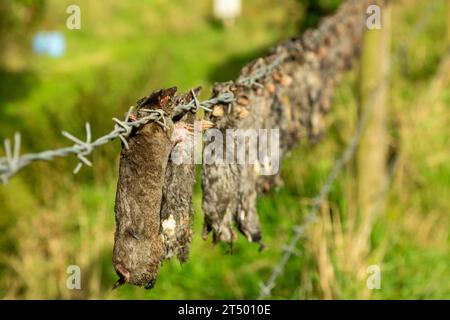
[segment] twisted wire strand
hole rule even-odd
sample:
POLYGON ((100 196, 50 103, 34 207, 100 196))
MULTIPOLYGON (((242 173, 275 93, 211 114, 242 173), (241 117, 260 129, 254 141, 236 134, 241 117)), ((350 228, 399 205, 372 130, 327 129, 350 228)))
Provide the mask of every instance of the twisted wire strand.
POLYGON ((196 112, 202 109, 208 112, 212 112, 212 107, 217 104, 229 104, 234 102, 235 98, 233 93, 228 91, 223 93, 217 97, 209 99, 203 102, 199 102, 193 90, 190 90, 194 98, 187 104, 175 106, 174 116, 177 116, 185 112, 190 111, 196 112))
MULTIPOLYGON (((56 158, 66 157, 72 154, 76 155, 80 161, 73 171, 74 175, 78 173, 84 165, 92 168, 92 163, 87 157, 97 148, 109 142, 118 138, 121 140, 125 148, 129 147, 126 139, 130 134, 133 128, 137 128, 151 121, 155 121, 163 127, 166 128, 166 119, 163 111, 159 109, 155 110, 141 109, 140 111, 148 112, 148 115, 136 121, 131 121, 129 119, 132 109, 131 107, 124 120, 120 120, 116 118, 111 119, 115 122, 114 130, 92 142, 92 135, 90 123, 85 124, 86 140, 84 141, 74 136, 66 131, 62 132, 63 136, 73 142, 73 146, 22 155, 20 155, 21 137, 17 132, 14 137, 14 152, 11 152, 11 143, 9 139, 5 139, 4 143, 5 153, 5 157, 0 157, 0 179, 5 185, 9 179, 31 163, 35 161, 50 161, 56 158)), ((196 112, 203 110, 206 112, 212 112, 212 107, 217 104, 231 105, 236 100, 234 94, 230 91, 221 93, 219 96, 200 102, 199 101, 194 91, 192 90, 193 99, 189 103, 177 105, 174 110, 174 117, 189 111, 196 112)), ((262 86, 257 82, 278 68, 288 56, 283 54, 278 56, 270 63, 253 71, 251 75, 240 79, 236 83, 240 85, 249 86, 262 86)))
POLYGON ((281 65, 289 56, 284 53, 276 56, 275 57, 274 61, 264 66, 260 67, 253 71, 250 76, 248 76, 241 78, 236 82, 237 84, 249 87, 256 86, 263 86, 257 82, 281 66, 281 65))
MULTIPOLYGON (((109 142, 117 139, 121 140, 125 148, 129 147, 126 139, 131 133, 133 128, 138 128, 146 124, 151 121, 154 121, 163 127, 166 127, 166 120, 164 111, 160 109, 152 110, 146 110, 147 115, 135 121, 131 121, 130 117, 133 107, 131 107, 126 115, 124 120, 120 120, 116 118, 111 119, 115 122, 113 130, 93 141, 91 127, 89 123, 85 124, 86 137, 85 140, 79 139, 67 131, 63 131, 62 135, 75 144, 71 146, 57 149, 43 151, 38 153, 20 154, 21 144, 21 137, 20 133, 15 133, 13 148, 10 139, 4 139, 5 157, 0 157, 0 179, 5 185, 9 179, 25 167, 36 161, 50 161, 56 158, 66 157, 70 155, 76 155, 80 162, 76 166, 72 173, 77 174, 83 166, 92 167, 92 163, 87 157, 97 148, 109 142)), ((191 111, 196 112, 201 109, 210 111, 212 106, 220 103, 229 104, 234 101, 234 95, 230 92, 226 92, 219 96, 200 103, 195 95, 193 100, 189 103, 185 105, 179 105, 175 107, 175 114, 180 114, 187 111, 191 111)))

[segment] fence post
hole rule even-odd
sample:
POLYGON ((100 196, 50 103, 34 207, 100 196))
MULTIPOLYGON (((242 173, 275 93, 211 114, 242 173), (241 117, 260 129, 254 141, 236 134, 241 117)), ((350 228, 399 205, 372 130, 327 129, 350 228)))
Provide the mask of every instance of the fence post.
POLYGON ((366 30, 361 61, 360 80, 360 99, 359 110, 360 116, 370 107, 370 112, 360 144, 357 156, 357 182, 358 208, 363 217, 367 217, 372 210, 373 203, 382 191, 386 177, 385 167, 387 154, 387 124, 388 80, 386 76, 389 71, 390 59, 391 6, 387 1, 378 0, 377 4, 381 6, 381 29, 366 30))

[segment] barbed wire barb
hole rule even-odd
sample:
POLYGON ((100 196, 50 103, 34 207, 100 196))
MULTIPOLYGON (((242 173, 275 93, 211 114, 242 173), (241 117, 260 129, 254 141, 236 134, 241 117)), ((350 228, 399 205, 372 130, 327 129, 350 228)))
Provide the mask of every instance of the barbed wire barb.
MULTIPOLYGON (((20 158, 21 138, 20 133, 16 132, 14 135, 14 151, 11 150, 11 141, 5 138, 4 145, 6 160, 2 161, 3 163, 0 167, 1 168, 13 171, 18 170, 19 162, 20 158)), ((9 176, 3 176, 2 174, 1 178, 3 184, 7 184, 9 176)))
POLYGON ((90 155, 94 148, 91 143, 92 137, 90 124, 88 122, 85 124, 86 136, 86 140, 85 142, 77 138, 68 132, 66 131, 62 131, 62 135, 76 144, 73 147, 74 149, 78 149, 77 156, 80 160, 73 172, 76 175, 81 169, 83 165, 90 167, 92 167, 92 162, 85 157, 90 155))
POLYGON ((130 118, 131 114, 134 109, 134 106, 131 106, 128 111, 127 113, 124 121, 122 121, 116 118, 112 118, 112 119, 116 124, 114 128, 115 130, 120 132, 121 133, 117 136, 122 142, 124 146, 128 151, 129 147, 128 143, 126 139, 131 133, 132 129, 132 127, 128 125, 128 122, 130 118))

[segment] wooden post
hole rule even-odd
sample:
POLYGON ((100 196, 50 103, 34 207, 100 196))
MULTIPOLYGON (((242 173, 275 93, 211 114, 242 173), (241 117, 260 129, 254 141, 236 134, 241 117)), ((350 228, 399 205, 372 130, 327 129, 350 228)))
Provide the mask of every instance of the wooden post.
POLYGON ((372 212, 374 203, 380 195, 385 184, 386 174, 385 168, 387 155, 387 124, 388 102, 388 90, 389 82, 387 76, 389 71, 390 61, 391 5, 387 2, 379 0, 378 4, 381 8, 381 17, 382 25, 381 29, 367 30, 365 36, 361 62, 360 87, 360 116, 366 110, 370 113, 368 121, 360 143, 357 158, 357 169, 358 207, 363 217, 367 217, 372 212))

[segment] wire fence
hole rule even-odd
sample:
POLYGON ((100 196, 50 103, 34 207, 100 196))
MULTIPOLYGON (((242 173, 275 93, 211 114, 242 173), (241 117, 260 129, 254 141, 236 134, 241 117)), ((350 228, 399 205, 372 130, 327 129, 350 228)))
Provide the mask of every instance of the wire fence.
MULTIPOLYGON (((138 128, 152 121, 154 121, 164 127, 166 126, 166 113, 161 109, 150 110, 141 108, 140 112, 145 112, 148 114, 135 121, 130 120, 130 115, 135 106, 131 106, 123 121, 116 118, 112 119, 115 123, 112 131, 92 141, 92 131, 89 123, 85 124, 86 139, 84 141, 78 138, 66 131, 62 131, 62 135, 74 143, 72 146, 21 155, 21 137, 20 133, 15 133, 13 147, 10 140, 5 138, 4 143, 5 157, 0 157, 0 179, 4 185, 8 183, 9 179, 25 167, 36 161, 50 161, 56 158, 66 157, 74 154, 80 161, 73 171, 74 175, 78 173, 84 165, 92 168, 92 163, 87 157, 97 148, 119 138, 127 149, 128 145, 126 138, 130 135, 133 128, 138 128)), ((212 107, 218 104, 229 105, 236 100, 234 95, 231 91, 223 92, 219 96, 200 102, 192 89, 193 99, 188 103, 175 106, 173 116, 175 117, 189 111, 194 112, 201 110, 212 112, 212 107)), ((250 87, 259 85, 258 81, 279 67, 284 60, 289 57, 286 55, 280 55, 275 57, 273 62, 265 66, 259 68, 253 71, 250 76, 240 79, 236 84, 250 87)))
MULTIPOLYGON (((327 199, 334 183, 346 165, 354 156, 356 152, 365 128, 375 105, 375 97, 379 92, 383 85, 388 80, 390 72, 394 69, 395 65, 400 62, 401 52, 409 48, 412 40, 420 34, 426 26, 437 6, 438 1, 433 1, 428 7, 421 19, 415 24, 407 38, 409 42, 400 46, 396 54, 394 54, 388 71, 383 78, 370 92, 367 107, 361 115, 356 126, 356 129, 349 143, 340 156, 335 161, 330 172, 320 190, 318 194, 313 200, 312 207, 305 216, 303 224, 297 225, 293 228, 293 235, 289 243, 283 247, 283 253, 281 258, 278 263, 274 266, 266 282, 260 284, 260 288, 258 298, 260 300, 269 297, 276 285, 276 281, 285 271, 287 264, 292 257, 298 253, 297 246, 301 239, 307 235, 307 232, 313 223, 319 220, 318 215, 322 206, 327 199)), ((386 184, 382 193, 384 195, 389 184, 386 184)))
MULTIPOLYGON (((112 131, 94 140, 92 138, 92 128, 88 122, 85 126, 85 139, 78 138, 66 131, 62 131, 62 135, 73 143, 71 146, 43 151, 36 153, 21 154, 21 134, 15 133, 13 144, 9 138, 4 140, 5 157, 0 157, 0 178, 4 184, 21 170, 32 163, 38 161, 49 161, 59 158, 75 155, 79 161, 73 172, 78 173, 83 166, 92 167, 92 163, 88 158, 94 150, 114 140, 120 139, 126 149, 128 146, 127 139, 133 130, 153 121, 165 127, 167 114, 161 109, 151 110, 141 110, 147 114, 138 120, 130 119, 133 109, 131 106, 123 120, 113 117, 114 125, 112 131)), ((375 97, 388 77, 387 73, 372 91, 369 98, 369 103, 358 121, 355 131, 348 145, 334 163, 328 176, 314 200, 312 207, 305 217, 302 225, 295 226, 291 240, 283 249, 282 257, 272 270, 267 281, 261 284, 258 299, 263 299, 269 297, 276 286, 277 279, 284 274, 287 264, 293 255, 298 254, 297 246, 301 239, 305 237, 310 226, 319 219, 318 214, 324 202, 328 197, 334 183, 346 165, 354 156, 369 118, 374 106, 375 97)), ((196 112, 200 110, 212 112, 212 107, 218 104, 229 105, 237 99, 231 91, 225 92, 216 97, 200 102, 192 90, 193 99, 188 103, 175 106, 174 117, 187 112, 196 112)), ((254 70, 251 75, 240 79, 236 84, 249 87, 261 85, 257 81, 264 77, 280 66, 287 56, 279 55, 274 58, 272 62, 261 68, 254 70)), ((431 1, 427 10, 411 31, 408 37, 409 41, 417 36, 425 27, 437 5, 438 1, 431 1)), ((389 69, 389 73, 399 61, 400 54, 395 54, 389 69)), ((399 47, 399 52, 407 50, 410 46, 410 42, 399 47)))
MULTIPOLYGON (((13 147, 9 139, 4 140, 5 157, 0 158, 0 178, 5 185, 12 176, 13 176, 25 167, 36 161, 50 161, 56 158, 66 157, 70 155, 76 155, 80 161, 74 170, 74 174, 78 173, 83 165, 91 167, 92 163, 87 157, 97 148, 113 140, 120 139, 126 148, 129 148, 126 139, 130 134, 133 128, 138 128, 153 120, 165 128, 166 120, 164 111, 160 109, 152 110, 140 110, 147 114, 139 119, 134 121, 130 120, 130 116, 134 107, 131 107, 123 121, 113 117, 115 124, 112 131, 92 141, 92 131, 89 122, 85 126, 86 136, 85 140, 78 138, 66 131, 61 134, 75 144, 72 146, 43 151, 38 153, 20 154, 21 146, 21 136, 19 132, 14 135, 14 142, 13 147)), ((196 112, 201 109, 208 111, 214 105, 219 103, 228 104, 234 102, 234 96, 230 91, 217 97, 199 102, 193 92, 193 99, 190 103, 176 106, 174 112, 175 116, 187 111, 196 112)))
MULTIPOLYGON (((155 121, 164 127, 166 122, 164 111, 159 109, 155 110, 146 110, 148 114, 136 121, 130 121, 130 115, 132 110, 131 107, 124 120, 113 118, 115 124, 112 131, 92 141, 92 131, 89 123, 85 123, 86 138, 84 141, 65 131, 61 134, 75 144, 71 146, 21 155, 21 137, 20 133, 15 133, 13 147, 10 139, 4 139, 4 150, 5 156, 0 158, 0 180, 5 184, 22 169, 27 166, 36 161, 50 161, 56 158, 60 158, 75 155, 80 161, 72 173, 77 174, 84 165, 89 167, 93 164, 87 157, 97 148, 113 140, 120 139, 126 148, 128 147, 126 139, 130 134, 133 128, 138 128, 146 124, 151 121, 155 121)), ((218 97, 199 102, 193 92, 193 99, 187 104, 175 106, 174 117, 188 111, 196 112, 201 109, 211 112, 211 107, 217 104, 229 105, 236 100, 234 94, 230 91, 221 93, 218 97)), ((263 86, 258 81, 278 68, 290 56, 285 53, 274 55, 273 61, 251 72, 249 76, 241 78, 235 83, 240 86, 251 87, 263 86)))

